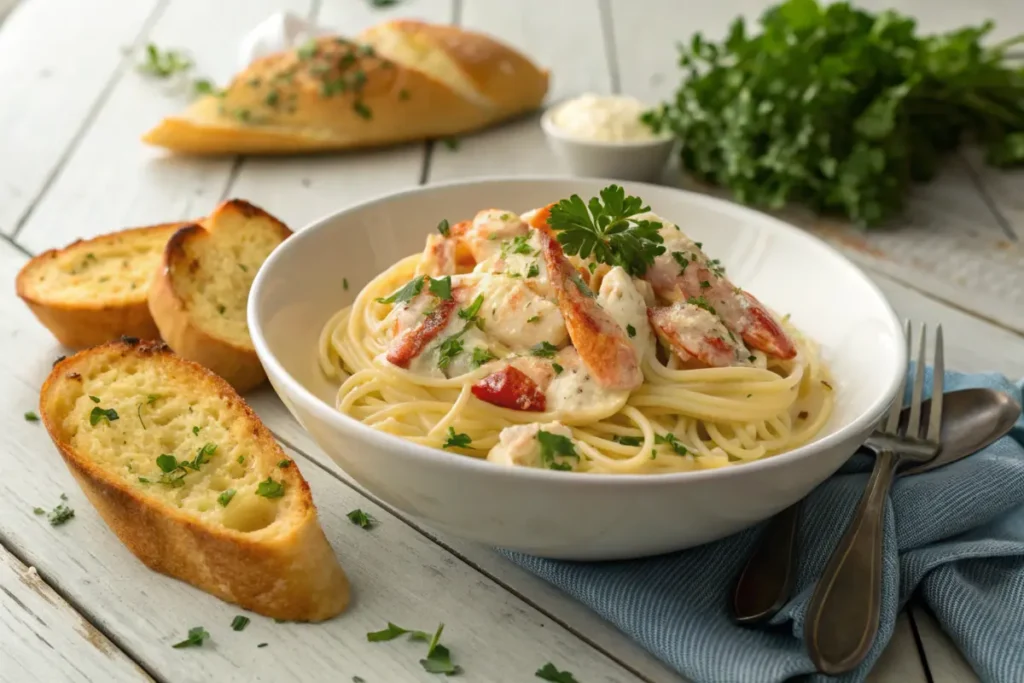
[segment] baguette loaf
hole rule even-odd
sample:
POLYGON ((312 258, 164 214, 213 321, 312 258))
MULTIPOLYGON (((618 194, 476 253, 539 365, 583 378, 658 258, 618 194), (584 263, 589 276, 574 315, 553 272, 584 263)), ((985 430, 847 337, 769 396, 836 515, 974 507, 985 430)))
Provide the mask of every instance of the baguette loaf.
POLYGON ((143 137, 144 142, 179 152, 195 154, 285 154, 345 149, 451 136, 470 132, 538 107, 548 88, 548 75, 514 50, 486 36, 452 27, 412 21, 391 21, 363 32, 356 41, 324 36, 299 48, 256 60, 233 80, 222 94, 202 97, 181 115, 167 118, 143 137))
POLYGON ((226 380, 240 393, 260 384, 266 377, 249 335, 246 312, 249 291, 257 271, 275 247, 292 233, 285 225, 263 210, 242 200, 229 200, 221 204, 199 224, 187 225, 176 232, 166 244, 161 265, 149 291, 149 308, 162 337, 177 354, 204 365, 226 380))
POLYGON ((320 527, 308 485, 259 419, 224 381, 198 365, 173 355, 163 344, 126 339, 83 351, 57 364, 41 388, 40 413, 49 434, 84 493, 119 539, 148 567, 191 584, 222 599, 263 615, 285 620, 320 621, 343 612, 349 600, 349 583, 320 527))
POLYGON ((160 225, 130 229, 76 242, 65 248, 49 250, 31 259, 20 271, 16 280, 16 291, 38 319, 64 345, 71 348, 84 348, 117 339, 123 335, 155 340, 160 335, 148 309, 147 296, 150 282, 159 264, 167 241, 184 223, 168 223, 160 225))

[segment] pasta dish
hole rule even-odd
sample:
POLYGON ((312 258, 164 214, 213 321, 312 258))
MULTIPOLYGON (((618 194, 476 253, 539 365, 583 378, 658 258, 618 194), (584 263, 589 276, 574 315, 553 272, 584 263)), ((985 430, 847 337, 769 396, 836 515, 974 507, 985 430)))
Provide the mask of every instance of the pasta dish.
POLYGON ((319 361, 323 374, 339 382, 337 409, 375 429, 425 445, 512 466, 596 473, 660 473, 718 467, 755 460, 792 449, 812 439, 828 419, 833 407, 832 385, 816 344, 727 278, 724 266, 678 228, 614 184, 587 202, 576 195, 524 214, 492 208, 453 225, 443 219, 422 252, 400 260, 368 283, 349 306, 332 317, 320 335, 319 361))

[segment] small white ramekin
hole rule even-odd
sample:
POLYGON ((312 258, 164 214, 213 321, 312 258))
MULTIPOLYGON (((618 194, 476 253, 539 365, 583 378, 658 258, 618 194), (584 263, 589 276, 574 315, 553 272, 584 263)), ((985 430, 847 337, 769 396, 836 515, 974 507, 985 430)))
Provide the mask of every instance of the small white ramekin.
POLYGON ((577 176, 610 178, 639 181, 656 181, 661 178, 674 145, 674 138, 668 133, 655 138, 636 141, 610 141, 590 140, 573 136, 555 125, 553 115, 563 103, 558 103, 548 108, 541 117, 540 123, 550 147, 565 165, 571 174, 577 176))

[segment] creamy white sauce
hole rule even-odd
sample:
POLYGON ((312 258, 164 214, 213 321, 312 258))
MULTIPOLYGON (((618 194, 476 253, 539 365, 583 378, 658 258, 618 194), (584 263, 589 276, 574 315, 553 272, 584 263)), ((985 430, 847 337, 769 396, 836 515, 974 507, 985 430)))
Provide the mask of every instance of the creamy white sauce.
POLYGON ((533 346, 545 341, 559 347, 567 343, 568 335, 563 318, 557 304, 536 294, 524 280, 497 274, 484 277, 478 292, 484 296, 484 302, 479 315, 484 323, 484 329, 487 334, 513 350, 524 352, 533 346))
POLYGON ((622 142, 652 140, 662 136, 657 135, 639 119, 649 107, 635 98, 624 96, 602 96, 587 94, 571 100, 559 106, 552 114, 552 123, 559 129, 573 137, 589 140, 613 142, 622 142))
MULTIPOLYGON (((540 456, 541 450, 537 435, 540 430, 566 437, 571 439, 572 434, 570 429, 557 421, 547 423, 533 423, 508 427, 502 430, 499 435, 499 442, 488 453, 487 460, 499 464, 507 466, 542 467, 540 456)), ((569 458, 559 459, 569 464, 574 464, 573 459, 569 458)))
POLYGON ((554 359, 563 367, 563 371, 554 377, 546 390, 547 406, 549 411, 572 413, 583 411, 590 413, 611 414, 626 392, 607 390, 598 383, 579 359, 575 349, 566 348, 554 359))
POLYGON ((637 353, 638 362, 642 362, 645 355, 653 345, 653 335, 647 316, 647 306, 643 296, 638 290, 632 279, 623 268, 615 266, 603 278, 597 298, 598 302, 624 331, 637 353), (631 328, 633 335, 628 336, 631 328))
POLYGON ((489 262, 498 256, 504 242, 529 233, 529 227, 515 212, 498 209, 490 209, 479 212, 474 218, 471 227, 463 237, 473 256, 479 271, 481 262, 489 262))

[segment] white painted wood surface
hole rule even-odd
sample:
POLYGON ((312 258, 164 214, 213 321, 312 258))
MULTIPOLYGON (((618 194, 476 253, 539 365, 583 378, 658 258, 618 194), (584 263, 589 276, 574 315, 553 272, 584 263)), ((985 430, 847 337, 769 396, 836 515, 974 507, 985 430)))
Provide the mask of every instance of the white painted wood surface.
POLYGON ((0 662, 0 674, 5 680, 36 681, 78 681, 93 683, 112 683, 153 681, 149 676, 40 578, 34 567, 26 566, 4 548, 0 547, 0 662))
MULTIPOLYGON (((163 115, 180 109, 188 99, 139 74, 134 66, 146 42, 189 50, 199 74, 224 82, 234 70, 238 37, 274 10, 288 9, 349 34, 392 15, 455 22, 499 36, 553 71, 549 102, 587 91, 621 90, 653 101, 670 95, 677 81, 674 44, 697 29, 718 37, 735 14, 758 15, 766 0, 559 0, 409 0, 383 11, 362 0, 132 0, 24 0, 0 27, 0 74, 8 87, 0 112, 0 233, 13 236, 16 247, 33 253, 111 229, 201 215, 225 195, 250 199, 297 228, 345 205, 420 183, 486 175, 562 172, 536 127, 536 115, 461 140, 457 150, 425 143, 321 158, 178 160, 143 146, 137 138, 163 115), (573 26, 579 40, 552 40, 552 26, 573 26)), ((278 624, 257 617, 243 634, 228 628, 236 609, 170 579, 147 572, 113 537, 78 492, 41 426, 20 419, 35 403, 40 382, 60 349, 8 289, 0 295, 0 429, 5 443, 0 457, 0 543, 39 568, 42 579, 60 595, 49 605, 65 618, 41 635, 62 643, 77 666, 88 671, 97 650, 75 640, 74 623, 92 624, 115 643, 107 680, 147 680, 133 660, 163 680, 350 680, 353 675, 372 681, 435 680, 418 668, 419 649, 406 642, 369 644, 364 635, 389 620, 422 629, 446 620, 445 640, 471 681, 531 680, 533 670, 548 660, 575 672, 580 681, 680 681, 680 677, 577 602, 483 546, 436 535, 375 504, 317 449, 268 389, 252 395, 253 405, 279 437, 292 446, 316 497, 326 531, 353 581, 357 597, 349 616, 321 626, 278 624), (55 504, 66 490, 78 516, 65 527, 52 528, 30 510, 55 504), (209 647, 174 651, 168 645, 201 623, 214 635, 209 647), (357 506, 383 521, 373 533, 362 532, 343 516, 357 506)), ((830 222, 800 219, 866 267, 901 315, 946 326, 948 361, 954 369, 1024 375, 1024 259, 1014 237, 1024 234, 1024 176, 992 172, 970 151, 952 163, 938 182, 919 191, 900 232, 863 234, 830 222)), ((928 615, 914 611, 923 653, 918 650, 907 614, 900 618, 892 643, 870 677, 875 682, 924 683, 926 662, 933 682, 972 680, 970 669, 928 615)), ((1024 9, 1014 0, 936 4, 923 0, 869 1, 868 7, 895 5, 935 31, 995 17, 998 37, 1024 31, 1024 9)), ((0 680, 60 680, 60 661, 28 662, 34 677, 15 676, 0 655, 0 680)), ((0 243, 0 272, 9 284, 25 256, 0 243)), ((23 613, 0 610, 0 634, 22 626, 23 613)), ((0 587, 20 563, 6 564, 0 547, 0 587)))

